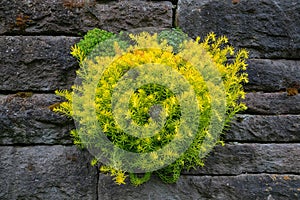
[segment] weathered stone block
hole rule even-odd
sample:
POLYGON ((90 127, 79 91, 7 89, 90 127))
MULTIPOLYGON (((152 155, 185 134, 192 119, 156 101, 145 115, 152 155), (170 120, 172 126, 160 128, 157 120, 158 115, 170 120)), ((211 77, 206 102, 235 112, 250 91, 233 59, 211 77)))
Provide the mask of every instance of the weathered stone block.
POLYGON ((300 95, 290 96, 288 96, 286 92, 276 93, 264 93, 259 92, 255 93, 249 93, 246 95, 246 99, 244 101, 246 104, 248 108, 246 111, 247 113, 260 114, 270 115, 272 114, 276 115, 283 114, 299 114, 300 112, 300 95))
MULTIPOLYGON (((53 94, 45 94, 17 93, 10 95, 0 95, 0 144, 71 144, 72 142, 68 132, 75 127, 72 120, 58 114, 53 113, 48 107, 63 100, 53 94)), ((281 113, 300 113, 293 108, 288 105, 297 105, 299 101, 297 96, 287 96, 283 93, 268 94, 260 93, 248 93, 246 100, 250 113, 260 112, 269 115, 256 115, 240 114, 232 123, 231 127, 227 132, 224 140, 235 141, 279 142, 295 142, 300 141, 300 124, 299 115, 281 115, 273 116, 268 114, 281 113), (290 103, 288 100, 279 100, 283 98, 292 99, 290 103), (271 94, 277 102, 272 102, 271 94), (281 108, 285 106, 287 108, 281 108)))
POLYGON ((167 1, 152 2, 141 0, 119 1, 107 1, 101 2, 93 0, 80 0, 76 1, 68 0, 36 0, 32 1, 2 0, 0 4, 0 35, 7 34, 35 34, 56 35, 61 34, 77 36, 91 29, 96 27, 111 31, 117 32, 121 30, 125 30, 142 27, 172 27, 172 3, 167 1))
POLYGON ((208 174, 212 174, 216 175, 220 174, 235 175, 246 173, 269 173, 274 174, 278 173, 282 174, 287 173, 300 174, 300 159, 299 155, 300 149, 300 144, 236 144, 227 144, 224 146, 217 146, 210 154, 206 159, 204 167, 189 171, 190 172, 184 172, 184 174, 199 174, 203 175, 208 174))
POLYGON ((225 140, 229 141, 252 142, 300 142, 300 115, 243 115, 241 114, 236 116, 236 119, 232 121, 230 128, 225 135, 225 140))
POLYGON ((250 59, 248 62, 248 66, 247 71, 249 79, 249 83, 245 84, 245 89, 248 91, 259 91, 272 92, 277 91, 284 90, 291 87, 296 83, 300 84, 300 61, 294 60, 279 60, 257 59, 250 59))
POLYGON ((58 114, 53 113, 49 108, 50 105, 61 101, 60 98, 53 94, 37 94, 23 93, 28 96, 21 96, 22 93, 18 93, 13 95, 4 95, 0 96, 0 144, 28 144, 26 145, 35 144, 72 144, 69 132, 74 126, 71 120, 58 114))
POLYGON ((92 199, 96 199, 97 189, 97 170, 89 164, 90 156, 87 152, 81 152, 72 146, 41 146, 19 147, 14 147, 2 146, 0 149, 0 199, 47 199, 51 200, 60 199, 84 199, 88 200, 92 199))
POLYGON ((214 32, 218 35, 225 35, 229 37, 229 40, 235 47, 248 49, 252 58, 300 58, 300 5, 299 0, 291 0, 287 1, 277 0, 266 0, 262 1, 252 0, 241 0, 234 4, 232 0, 179 0, 178 5, 177 21, 179 26, 192 37, 199 35, 203 37, 210 32, 214 32))
POLYGON ((63 89, 70 88, 75 78, 75 71, 78 67, 75 57, 74 59, 70 54, 70 47, 80 40, 78 39, 80 38, 59 36, 55 37, 49 36, 0 36, 0 72, 1 76, 0 83, 0 90, 5 91, 18 91, 22 90, 33 91, 52 91, 56 89, 63 89))
MULTIPOLYGON (((70 88, 75 79, 75 72, 78 67, 77 60, 70 55, 70 49, 80 38, 59 36, 54 37, 48 36, 0 36, 0 41, 3 45, 0 46, 0 52, 4 52, 0 56, 0 72, 2 76, 0 80, 0 90, 5 91, 18 91, 22 90, 39 91, 52 91, 56 89, 61 89, 70 88)), ((265 91, 269 92, 282 90, 289 87, 292 83, 300 81, 300 65, 299 61, 289 60, 252 59, 248 61, 249 65, 247 71, 249 75, 249 83, 244 86, 247 91, 265 91)), ((148 28, 147 30, 153 30, 148 28)))
POLYGON ((270 175, 266 174, 254 175, 246 175, 232 176, 182 176, 176 184, 165 184, 157 179, 153 179, 149 182, 139 187, 135 187, 128 184, 123 186, 119 186, 114 183, 109 176, 100 175, 98 191, 98 198, 102 200, 124 200, 147 199, 155 199, 178 200, 182 199, 187 200, 193 200, 197 199, 206 200, 233 200, 250 199, 269 200, 274 199, 291 200, 295 200, 299 199, 300 193, 300 176, 294 175, 270 175))

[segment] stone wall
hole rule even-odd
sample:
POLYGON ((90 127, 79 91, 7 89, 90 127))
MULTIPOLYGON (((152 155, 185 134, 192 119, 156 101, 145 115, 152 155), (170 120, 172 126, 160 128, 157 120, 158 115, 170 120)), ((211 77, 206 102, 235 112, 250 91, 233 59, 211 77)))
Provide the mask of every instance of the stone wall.
POLYGON ((94 200, 127 199, 261 199, 269 200, 300 199, 300 95, 288 95, 286 88, 299 88, 300 80, 300 0, 191 0, 167 1, 125 0, 119 1, 97 0, 7 0, 0 0, 0 166, 0 199, 90 199, 94 200), (77 42, 87 30, 97 27, 113 32, 145 27, 168 28, 179 26, 192 37, 203 36, 212 31, 220 35, 225 34, 236 48, 246 48, 250 51, 249 70, 249 82, 245 87, 248 93, 245 101, 249 107, 247 111, 239 114, 224 138, 227 144, 223 147, 217 146, 207 159, 205 167, 184 173, 176 184, 167 185, 155 178, 140 187, 134 187, 130 185, 117 186, 112 182, 111 177, 100 174, 97 169, 89 164, 90 154, 86 151, 79 150, 73 145, 68 132, 74 127, 72 120, 50 112, 49 106, 62 100, 53 94, 55 89, 69 89, 75 78, 75 71, 78 67, 75 59, 69 55, 70 47, 77 42))

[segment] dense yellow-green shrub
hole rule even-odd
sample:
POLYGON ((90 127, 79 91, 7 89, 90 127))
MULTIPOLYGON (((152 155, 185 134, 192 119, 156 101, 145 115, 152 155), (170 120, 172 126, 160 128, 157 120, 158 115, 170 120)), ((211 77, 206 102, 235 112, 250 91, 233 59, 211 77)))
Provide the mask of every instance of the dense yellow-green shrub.
POLYGON ((246 61, 248 54, 244 49, 235 53, 233 47, 229 46, 226 37, 217 38, 212 32, 201 43, 199 37, 195 40, 190 39, 181 31, 177 29, 151 35, 144 32, 137 35, 128 35, 124 37, 116 37, 105 32, 105 36, 99 36, 99 29, 90 31, 89 36, 72 48, 72 55, 76 57, 81 65, 77 73, 78 79, 71 91, 56 91, 56 94, 62 96, 67 100, 53 110, 74 118, 78 128, 70 133, 74 136, 74 143, 89 149, 95 157, 91 164, 95 165, 99 161, 105 164, 100 167, 100 171, 111 174, 117 184, 124 184, 127 175, 133 185, 139 185, 149 180, 152 174, 157 174, 165 183, 174 183, 179 177, 181 171, 203 165, 203 160, 207 154, 216 144, 220 142, 219 137, 223 129, 237 112, 245 110, 246 106, 238 100, 245 95, 241 84, 247 81, 247 74, 241 71, 246 69, 246 61), (113 148, 105 142, 105 137, 113 144, 113 148), (232 62, 227 61, 228 56, 232 57, 232 62), (122 91, 132 91, 129 95, 122 91), (133 85, 139 81, 144 84, 133 85), (97 40, 98 36, 105 39, 97 40), (88 53, 84 48, 89 47, 88 53))

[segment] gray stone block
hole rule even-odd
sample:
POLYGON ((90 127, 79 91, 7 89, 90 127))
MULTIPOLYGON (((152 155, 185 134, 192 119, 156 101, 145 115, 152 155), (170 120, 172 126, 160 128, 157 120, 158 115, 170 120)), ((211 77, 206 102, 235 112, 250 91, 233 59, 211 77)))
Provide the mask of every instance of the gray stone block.
POLYGON ((235 120, 233 120, 229 129, 224 136, 225 140, 229 141, 252 142, 300 142, 300 115, 246 115, 238 114, 235 120))
POLYGON ((233 4, 231 0, 179 0, 178 5, 177 21, 179 26, 192 37, 199 35, 202 37, 210 32, 214 32, 218 35, 224 35, 228 36, 229 40, 235 47, 248 49, 252 58, 291 58, 295 59, 300 58, 300 5, 299 0, 291 0, 287 1, 277 0, 266 0, 262 1, 252 0, 240 0, 238 4, 233 4))
POLYGON ((256 173, 285 174, 283 173, 300 174, 300 159, 299 155, 300 149, 300 144, 238 144, 227 144, 224 146, 216 146, 215 148, 206 159, 204 167, 189 171, 183 174, 206 175, 204 174, 219 175, 217 174, 236 175, 245 173, 249 173, 251 174, 256 173))
POLYGON ((18 1, 2 0, 0 4, 0 35, 7 34, 24 34, 65 35, 72 35, 77 36, 82 34, 93 28, 97 27, 105 30, 117 32, 121 30, 127 30, 142 27, 172 27, 172 3, 167 1, 152 2, 141 0, 119 1, 107 1, 101 2, 93 0, 80 0, 76 1, 70 0, 50 0, 18 1))
MULTIPOLYGON (((53 94, 32 94, 28 92, 29 96, 21 96, 27 93, 17 93, 10 95, 0 95, 0 144, 8 145, 15 144, 71 144, 72 142, 69 133, 70 130, 75 128, 72 120, 58 114, 52 112, 48 107, 54 104, 63 101, 62 99, 53 94)), ((238 115, 225 135, 225 140, 231 141, 266 142, 295 142, 300 141, 300 132, 299 115, 287 115, 284 113, 299 113, 298 102, 298 96, 288 96, 284 93, 249 93, 245 100, 249 108, 248 112, 252 113, 259 112, 267 115, 256 115, 242 114, 238 115), (273 116, 268 113, 282 113, 285 115, 279 115, 273 116), (296 105, 296 109, 292 107, 289 105, 296 105)))
POLYGON ((78 39, 80 38, 59 36, 55 37, 49 36, 0 36, 0 60, 0 72, 1 76, 0 83, 0 90, 5 91, 53 91, 56 89, 63 89, 70 88, 75 78, 75 71, 78 67, 77 60, 70 55, 70 47, 80 40, 78 39))
MULTIPOLYGON (((78 42, 80 38, 59 36, 54 37, 48 36, 0 36, 0 43, 4 43, 0 47, 0 52, 4 52, 0 56, 0 72, 2 76, 0 80, 0 90, 5 91, 18 91, 22 90, 39 91, 53 91, 56 89, 69 89, 75 80, 75 72, 78 67, 77 60, 70 55, 70 50, 71 46, 78 42)), ((247 91, 263 91, 267 92, 283 90, 291 85, 292 83, 300 81, 300 62, 293 60, 279 60, 257 59, 252 59, 248 61, 249 65, 247 71, 249 75, 249 83, 244 85, 247 91)), ((148 27, 148 31, 153 30, 148 27)))
POLYGON ((24 97, 19 96, 24 93, 18 93, 13 95, 0 95, 0 144, 8 145, 13 144, 24 144, 28 145, 33 144, 72 144, 69 131, 74 128, 73 122, 68 118, 52 112, 48 107, 62 100, 54 94, 33 94, 32 96, 24 97))
POLYGON ((14 147, 2 146, 0 149, 0 199, 14 200, 15 199, 47 199, 51 200, 64 199, 85 199, 87 200, 96 199, 97 177, 97 170, 88 163, 91 157, 87 152, 81 152, 72 146, 42 146, 14 147))
POLYGON ((250 59, 248 62, 248 67, 246 71, 248 74, 249 79, 249 83, 245 84, 245 90, 250 91, 259 91, 272 92, 277 91, 284 90, 291 87, 295 83, 300 84, 300 61, 296 60, 279 60, 257 59, 250 59))
POLYGON ((245 100, 243 100, 246 104, 248 108, 246 111, 247 113, 256 114, 272 115, 289 114, 299 114, 300 112, 300 95, 290 96, 285 92, 273 93, 266 93, 259 92, 255 93, 248 93, 245 100))
POLYGON ((139 199, 168 200, 225 200, 238 200, 245 199, 269 200, 273 199, 288 200, 295 200, 299 199, 300 193, 300 175, 288 175, 250 174, 243 174, 245 175, 231 176, 182 176, 176 184, 165 184, 157 179, 153 179, 149 182, 139 187, 135 187, 128 184, 121 186, 116 185, 109 176, 100 175, 98 191, 98 198, 102 200, 135 200, 139 199))

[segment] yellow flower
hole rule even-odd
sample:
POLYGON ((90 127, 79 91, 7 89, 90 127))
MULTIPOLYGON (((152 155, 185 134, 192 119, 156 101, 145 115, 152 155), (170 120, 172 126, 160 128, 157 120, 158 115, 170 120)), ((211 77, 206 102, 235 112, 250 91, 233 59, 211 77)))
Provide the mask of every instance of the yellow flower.
POLYGON ((123 184, 127 184, 125 182, 125 180, 127 176, 126 177, 125 172, 121 171, 119 171, 115 174, 117 175, 112 179, 116 181, 114 182, 119 185, 123 184))
MULTIPOLYGON (((123 41, 116 40, 112 49, 117 54, 113 56, 98 56, 93 59, 85 58, 88 52, 84 52, 84 48, 80 49, 77 44, 72 47, 71 54, 78 59, 80 68, 77 72, 77 76, 82 79, 82 85, 73 85, 74 92, 62 91, 57 91, 56 94, 66 98, 67 102, 61 103, 54 111, 63 113, 70 117, 75 117, 81 125, 80 135, 84 134, 92 140, 83 141, 86 146, 93 144, 97 133, 96 128, 99 123, 102 129, 112 142, 124 150, 148 153, 134 166, 138 166, 142 169, 150 169, 154 166, 164 166, 168 160, 177 159, 169 166, 177 170, 173 172, 166 170, 163 180, 169 183, 177 180, 173 179, 183 167, 187 169, 203 164, 202 158, 198 155, 206 155, 215 144, 214 137, 208 127, 212 115, 218 121, 222 121, 223 112, 213 108, 211 104, 220 105, 226 103, 226 110, 228 115, 225 121, 229 121, 235 113, 246 109, 246 105, 238 100, 245 97, 245 93, 242 88, 242 84, 248 81, 247 74, 240 71, 246 70, 248 54, 247 50, 241 50, 235 53, 234 48, 229 45, 226 37, 216 38, 216 34, 210 33, 202 43, 199 36, 196 40, 184 40, 174 46, 176 48, 180 47, 180 52, 173 52, 172 41, 168 37, 158 40, 158 34, 143 33, 136 35, 129 34, 134 44, 123 50, 123 41), (179 80, 172 80, 173 74, 153 70, 148 74, 134 69, 142 65, 146 68, 149 64, 157 64, 170 67, 182 75, 187 81, 187 85, 179 80), (158 154, 157 150, 174 140, 181 141, 194 136, 193 142, 186 153, 181 156, 175 149, 165 149, 163 154, 158 154), (143 134, 153 133, 157 134, 151 137, 137 139, 129 135, 123 129, 115 116, 124 116, 127 123, 132 122, 135 126, 129 130, 133 132, 140 126, 145 130, 143 134), (142 76, 146 85, 136 88, 130 98, 122 98, 123 91, 118 93, 114 91, 123 75, 130 84, 125 84, 123 92, 132 90, 131 83, 139 81, 142 76), (184 125, 194 119, 192 117, 197 110, 182 110, 184 103, 189 104, 196 99, 191 98, 195 92, 200 117, 199 121, 201 125, 198 129, 184 125), (159 114, 165 121, 159 132, 152 128, 152 124, 158 124, 152 117, 151 106, 161 104, 164 111, 159 114), (121 108, 114 109, 113 99, 123 104, 127 103, 129 107, 125 110, 121 108), (152 85, 152 80, 161 80, 161 83, 170 82, 170 87, 160 86, 156 81, 152 85), (174 95, 169 91, 162 88, 175 88, 179 91, 174 95), (202 142, 204 137, 211 142, 206 144, 202 142), (219 85, 217 77, 221 78, 224 83, 219 85), (221 92, 227 93, 223 96, 213 95, 221 92), (228 55, 232 56, 232 61, 227 62, 228 55), (93 114, 96 107, 96 120, 93 114), (219 71, 210 70, 211 66, 219 71), (147 162, 149 158, 154 162, 147 162)), ((110 166, 101 166, 100 171, 111 175, 117 185, 125 184, 125 171, 120 170, 123 163, 122 154, 113 154, 112 160, 114 164, 110 166)), ((131 183, 138 185, 148 180, 150 176, 145 179, 137 176, 132 179, 130 174, 131 183)), ((76 144, 81 144, 78 132, 72 131, 76 144)), ((98 159, 94 159, 91 164, 96 165, 98 159)))
POLYGON ((84 52, 80 50, 82 49, 79 48, 79 46, 75 45, 71 47, 71 55, 75 57, 80 61, 78 62, 82 62, 84 58, 84 52))

